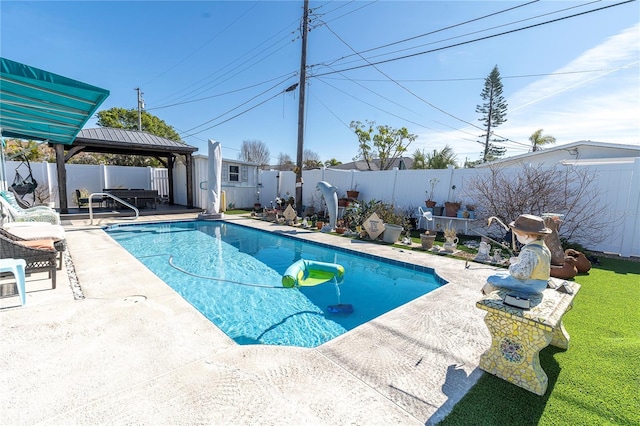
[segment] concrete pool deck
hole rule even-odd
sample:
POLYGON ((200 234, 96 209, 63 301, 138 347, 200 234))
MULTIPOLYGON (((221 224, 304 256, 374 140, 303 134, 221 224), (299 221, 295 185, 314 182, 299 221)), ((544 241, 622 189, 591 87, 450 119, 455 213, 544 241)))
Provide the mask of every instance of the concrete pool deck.
MULTIPOLYGON (((71 261, 58 272, 58 287, 52 291, 45 273, 27 277, 27 304, 21 307, 17 296, 0 299, 1 355, 4 365, 0 386, 4 400, 1 417, 4 424, 280 424, 432 424, 442 419, 479 378, 478 358, 490 346, 490 335, 483 322, 484 312, 474 307, 487 276, 496 271, 493 267, 464 261, 314 232, 236 216, 225 217, 229 221, 434 268, 448 284, 314 349, 255 345, 239 346, 102 231, 101 226, 130 220, 102 219, 98 226, 89 226, 86 220, 64 221, 71 261), (74 299, 74 294, 84 294, 84 299, 74 299)), ((194 219, 194 214, 140 218, 138 222, 194 219)))

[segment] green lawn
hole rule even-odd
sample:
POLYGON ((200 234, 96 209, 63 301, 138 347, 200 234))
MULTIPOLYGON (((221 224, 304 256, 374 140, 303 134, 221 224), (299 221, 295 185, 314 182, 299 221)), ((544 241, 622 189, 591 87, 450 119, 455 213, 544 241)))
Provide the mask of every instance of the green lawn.
POLYGON ((614 259, 600 258, 601 265, 593 267, 589 273, 577 276, 576 280, 582 287, 575 299, 573 309, 564 316, 564 324, 571 338, 569 349, 565 351, 551 346, 540 352, 540 361, 549 378, 549 385, 545 395, 539 396, 512 385, 501 379, 486 373, 440 424, 451 425, 640 425, 640 263, 614 259))

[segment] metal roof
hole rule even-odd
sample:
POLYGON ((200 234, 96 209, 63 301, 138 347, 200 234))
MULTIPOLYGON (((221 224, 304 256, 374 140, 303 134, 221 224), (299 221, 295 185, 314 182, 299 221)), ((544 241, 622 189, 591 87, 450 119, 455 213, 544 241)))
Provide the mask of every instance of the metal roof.
POLYGON ((143 155, 144 154, 158 155, 164 153, 191 154, 199 149, 179 141, 172 140, 141 131, 104 127, 99 128, 83 129, 78 134, 73 143, 73 146, 81 146, 86 147, 85 151, 109 153, 117 153, 121 154, 126 153, 143 155))
POLYGON ((0 58, 0 125, 2 136, 24 139, 43 140, 52 143, 71 144, 77 134, 109 94, 108 90, 100 88, 4 58, 0 58))

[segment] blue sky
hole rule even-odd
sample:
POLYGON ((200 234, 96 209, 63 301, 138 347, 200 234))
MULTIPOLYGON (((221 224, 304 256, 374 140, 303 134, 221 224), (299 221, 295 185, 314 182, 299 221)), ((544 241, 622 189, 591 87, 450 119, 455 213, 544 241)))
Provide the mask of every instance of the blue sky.
MULTIPOLYGON (((304 146, 320 155, 323 161, 334 158, 347 163, 357 154, 357 140, 348 123, 369 120, 396 128, 405 127, 418 137, 408 151, 441 149, 448 143, 461 161, 479 159, 479 114, 475 113, 486 76, 496 64, 501 74, 508 108, 506 121, 495 132, 509 139, 507 156, 528 152, 528 136, 541 127, 561 144, 584 140, 640 145, 640 6, 638 1, 617 5, 624 1, 520 1, 310 1, 311 15, 307 60, 309 64, 304 146), (566 19, 558 19, 608 6, 612 7, 566 19)), ((281 152, 296 157, 299 91, 284 91, 299 80, 301 43, 299 30, 304 1, 70 1, 1 1, 1 56, 110 90, 111 94, 99 109, 137 107, 136 87, 143 89, 146 109, 176 129, 187 143, 198 147, 206 155, 208 138, 222 142, 224 158, 236 158, 243 140, 260 140, 269 147, 273 164, 281 152)), ((96 127, 94 118, 85 127, 96 127)))

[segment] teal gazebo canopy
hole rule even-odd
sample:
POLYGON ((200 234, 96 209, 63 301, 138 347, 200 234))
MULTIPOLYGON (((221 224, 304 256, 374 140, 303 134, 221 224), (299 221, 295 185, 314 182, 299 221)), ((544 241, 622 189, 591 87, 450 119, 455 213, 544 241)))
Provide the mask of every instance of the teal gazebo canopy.
POLYGON ((2 139, 0 146, 0 190, 7 187, 4 159, 4 137, 21 139, 46 141, 54 146, 56 153, 58 183, 61 211, 67 211, 66 176, 64 146, 71 145, 82 128, 109 94, 108 90, 100 88, 4 58, 0 57, 0 127, 2 139))
POLYGON ((59 144, 70 145, 78 133, 109 94, 108 90, 100 88, 4 58, 0 58, 0 126, 3 137, 9 137, 32 140, 40 140, 59 144))

